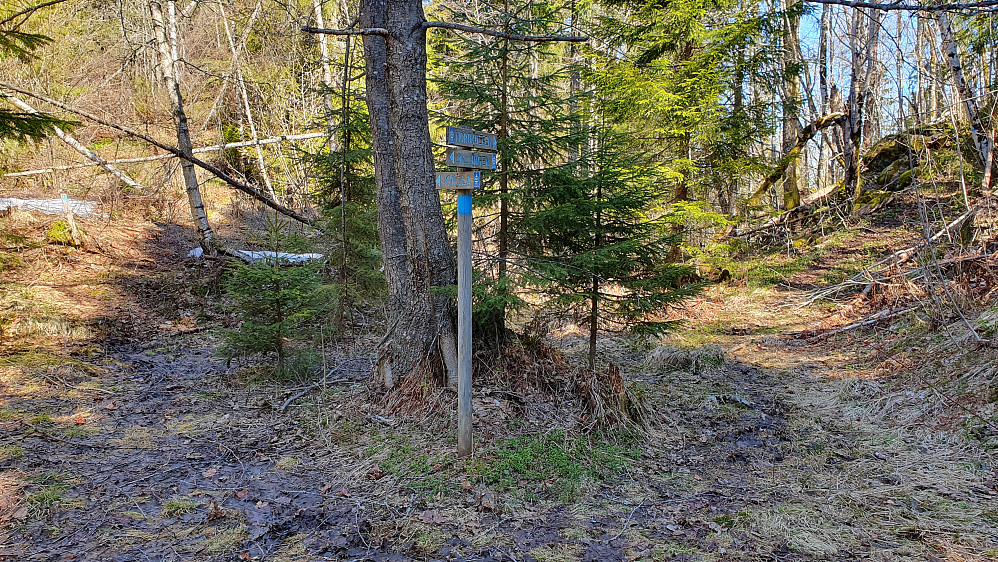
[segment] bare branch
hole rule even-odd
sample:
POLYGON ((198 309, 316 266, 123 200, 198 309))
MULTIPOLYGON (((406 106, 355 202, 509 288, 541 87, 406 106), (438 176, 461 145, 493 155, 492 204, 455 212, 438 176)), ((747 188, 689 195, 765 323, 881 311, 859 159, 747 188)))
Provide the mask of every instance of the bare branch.
POLYGON ((534 42, 553 42, 557 41, 568 42, 585 42, 589 40, 588 36, 540 35, 520 35, 507 33, 468 25, 446 22, 425 22, 422 27, 425 29, 434 28, 440 28, 482 34, 494 37, 517 41, 534 42))
POLYGON ((804 0, 808 2, 822 4, 840 5, 857 8, 869 8, 888 11, 893 10, 936 12, 958 12, 965 11, 992 12, 998 10, 998 0, 980 0, 975 2, 955 3, 925 4, 895 2, 891 3, 884 3, 861 0, 804 0))
POLYGON ((338 29, 330 29, 311 26, 302 26, 301 29, 304 32, 309 33, 344 36, 365 35, 372 35, 389 36, 389 31, 384 28, 360 28, 338 29))
POLYGON ((46 7, 64 2, 65 0, 49 0, 49 1, 27 8, 0 21, 0 26, 5 25, 22 16, 29 15, 38 10, 46 7))
POLYGON ((50 104, 66 111, 140 139, 150 144, 168 152, 179 158, 186 160, 212 174, 232 187, 249 195, 278 212, 305 224, 317 228, 314 221, 270 199, 257 188, 241 182, 218 168, 191 155, 185 155, 180 149, 127 126, 117 124, 85 111, 68 105, 46 96, 0 81, 0 88, 14 91, 50 104))
MULTIPOLYGON (((517 35, 468 25, 446 22, 426 22, 422 24, 423 29, 438 28, 475 33, 517 41, 534 42, 552 42, 556 41, 573 42, 584 42, 590 39, 586 36, 538 35, 517 35)), ((384 28, 369 28, 329 29, 310 26, 303 26, 301 30, 308 33, 346 36, 351 35, 372 35, 389 36, 389 31, 384 28)))

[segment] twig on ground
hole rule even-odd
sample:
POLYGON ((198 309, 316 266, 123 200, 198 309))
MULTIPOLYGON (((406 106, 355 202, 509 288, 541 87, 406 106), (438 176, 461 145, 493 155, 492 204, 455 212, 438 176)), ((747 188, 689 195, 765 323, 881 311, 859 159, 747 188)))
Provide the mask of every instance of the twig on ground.
POLYGON ((916 306, 893 312, 888 309, 882 310, 862 320, 812 337, 807 339, 814 341, 818 341, 839 333, 847 331, 864 326, 870 325, 880 321, 896 317, 920 308, 916 306))
POLYGON ((622 529, 615 536, 605 542, 609 543, 619 538, 626 530, 636 511, 644 505, 645 501, 644 498, 639 504, 632 509, 622 529))
POLYGON ((320 381, 309 385, 303 390, 287 399, 279 409, 279 413, 283 413, 291 403, 315 389, 328 384, 334 384, 342 382, 347 382, 350 380, 346 378, 335 379, 331 381, 327 381, 327 377, 340 369, 344 365, 340 364, 325 373, 320 381))

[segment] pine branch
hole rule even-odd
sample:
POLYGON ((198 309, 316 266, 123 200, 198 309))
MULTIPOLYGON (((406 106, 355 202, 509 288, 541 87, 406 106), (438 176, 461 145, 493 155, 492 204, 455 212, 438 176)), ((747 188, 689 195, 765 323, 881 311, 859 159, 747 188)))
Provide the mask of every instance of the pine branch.
POLYGON ((0 26, 5 25, 22 16, 29 15, 38 10, 46 7, 64 2, 65 0, 52 0, 33 6, 32 6, 10 16, 0 22, 0 26))
POLYGON ((0 88, 10 90, 43 101, 66 111, 140 139, 152 145, 162 149, 207 171, 237 190, 244 192, 276 211, 288 217, 313 227, 318 228, 312 220, 272 200, 256 188, 247 184, 240 182, 220 169, 190 154, 186 154, 178 148, 127 126, 116 124, 88 112, 68 105, 51 98, 4 82, 0 82, 0 88))
POLYGON ((998 0, 982 0, 974 2, 929 4, 916 4, 896 2, 892 3, 882 3, 863 0, 804 0, 811 3, 839 5, 858 8, 870 8, 888 11, 893 10, 936 12, 950 12, 971 11, 979 13, 994 12, 998 7, 998 0))

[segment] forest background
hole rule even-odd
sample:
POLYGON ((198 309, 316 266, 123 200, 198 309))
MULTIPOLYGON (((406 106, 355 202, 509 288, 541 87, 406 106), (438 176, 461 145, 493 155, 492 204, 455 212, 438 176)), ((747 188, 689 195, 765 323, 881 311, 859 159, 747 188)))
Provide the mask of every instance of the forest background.
MULTIPOLYGON (((998 2, 911 5, 842 1, 744 3, 723 1, 385 2, 386 13, 426 13, 426 112, 420 102, 421 66, 388 61, 388 91, 377 90, 377 33, 379 3, 256 0, 5 2, 0 29, 0 89, 9 107, 0 124, 40 111, 59 119, 0 130, 0 197, 69 198, 97 203, 97 212, 78 221, 7 211, 0 226, 0 330, 6 395, 0 422, 55 446, 96 441, 114 416, 122 449, 134 446, 131 412, 150 396, 132 388, 120 365, 145 364, 129 348, 149 338, 191 338, 190 343, 155 345, 156 361, 177 355, 177 393, 212 404, 204 420, 164 430, 163 451, 198 448, 216 408, 235 398, 277 420, 301 404, 303 432, 260 461, 307 483, 306 465, 333 473, 318 497, 339 502, 362 489, 383 499, 386 511, 373 520, 383 548, 434 556, 446 546, 436 530, 456 501, 498 530, 503 510, 522 518, 538 497, 557 502, 611 501, 601 481, 641 483, 638 491, 613 488, 627 507, 612 531, 586 531, 623 557, 721 556, 720 548, 817 557, 853 552, 983 558, 994 555, 994 513, 974 503, 992 491, 995 424, 993 152, 998 88, 998 2), (498 134, 499 165, 475 197, 475 358, 481 458, 456 464, 421 423, 452 433, 451 373, 454 195, 425 181, 444 161, 443 127, 455 124, 498 134), (857 483, 852 497, 782 504, 780 478, 797 481, 802 498, 830 470, 846 470, 857 483), (675 500, 711 513, 665 526, 680 547, 643 544, 658 520, 640 510, 663 509, 675 500), (35 410, 35 379, 81 394, 88 407, 65 416, 35 410), (817 364, 834 365, 835 406, 809 380, 792 408, 787 397, 817 364), (364 469, 325 466, 298 437, 356 453, 364 469), (816 357, 845 343, 878 350, 849 360, 816 357), (889 481, 869 475, 886 450, 896 462, 889 481), (260 251, 324 256, 293 267, 260 251), (216 353, 235 363, 225 376, 205 377, 216 353), (125 378, 104 390, 79 390, 98 374, 125 378), (426 118, 427 143, 399 143, 426 118), (761 376, 747 364, 775 368, 791 378, 761 376), (812 407, 842 424, 796 416, 812 407), (800 523, 800 513, 822 515, 816 529, 800 523), (133 409, 103 396, 134 394, 133 409), (414 477, 419 499, 398 499, 414 477), (465 489, 471 504, 440 491, 465 489), (386 162, 386 153, 418 164, 386 162)), ((136 502, 144 533, 163 533, 204 514, 195 533, 154 539, 163 547, 185 542, 198 553, 251 552, 254 539, 280 551, 318 527, 286 513, 261 525, 232 516, 247 498, 217 482, 210 500, 176 482, 136 502)), ((0 444, 11 500, 0 494, 0 519, 55 545, 50 528, 68 525, 77 480, 42 471, 20 443, 0 444)), ((601 555, 559 523, 558 504, 538 523, 569 542, 567 558, 601 555)), ((372 547, 353 511, 349 548, 372 547)), ((225 459, 195 471, 228 478, 236 462, 225 459)), ((232 437, 260 456, 270 436, 232 437)), ((140 456, 150 469, 163 459, 140 456)))

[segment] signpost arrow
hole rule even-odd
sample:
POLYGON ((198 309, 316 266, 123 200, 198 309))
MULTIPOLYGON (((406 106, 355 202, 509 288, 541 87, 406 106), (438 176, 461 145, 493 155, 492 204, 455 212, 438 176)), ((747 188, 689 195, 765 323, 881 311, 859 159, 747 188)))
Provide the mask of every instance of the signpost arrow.
POLYGON ((448 147, 447 150, 447 165, 455 167, 475 169, 490 170, 494 171, 497 166, 497 155, 494 153, 481 152, 457 149, 448 147))
POLYGON ((493 151, 497 151, 497 137, 495 134, 483 132, 461 127, 454 127, 448 126, 446 129, 446 144, 453 146, 458 146, 472 148, 476 148, 493 151))
POLYGON ((473 189, 481 189, 481 171, 472 171, 470 172, 436 172, 436 185, 437 189, 456 189, 460 190, 473 189))

